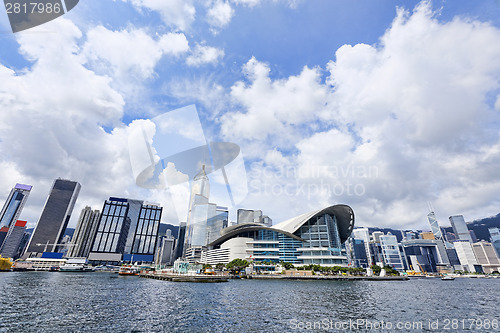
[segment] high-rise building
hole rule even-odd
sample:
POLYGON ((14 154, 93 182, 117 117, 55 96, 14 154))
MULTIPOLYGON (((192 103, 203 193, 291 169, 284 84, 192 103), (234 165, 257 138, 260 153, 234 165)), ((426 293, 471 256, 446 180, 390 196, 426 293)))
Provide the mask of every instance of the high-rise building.
POLYGON ((496 227, 492 227, 494 228, 489 228, 488 230, 490 234, 491 242, 494 247, 496 251, 498 256, 500 257, 500 228, 496 227))
MULTIPOLYGON (((184 250, 184 255, 187 257, 193 257, 195 252, 201 254, 201 248, 207 245, 207 222, 208 218, 210 185, 205 170, 205 166, 203 166, 201 171, 195 176, 192 183, 187 222, 186 231, 184 250), (198 248, 200 251, 191 250, 191 248, 198 248)), ((193 260, 200 259, 198 258, 193 258, 193 260)))
POLYGON ((467 240, 456 240, 453 244, 457 253, 457 255, 464 270, 471 272, 476 272, 479 265, 473 251, 471 242, 467 240))
POLYGON ((111 197, 104 203, 101 216, 100 217, 96 235, 91 248, 88 259, 95 263, 117 263, 121 261, 140 261, 153 262, 157 241, 159 226, 161 220, 162 208, 158 204, 146 203, 142 201, 129 199, 111 197))
POLYGON ((92 210, 90 206, 86 206, 81 212, 78 222, 75 229, 67 255, 69 257, 88 257, 90 252, 92 243, 95 238, 97 232, 97 228, 99 223, 100 214, 99 210, 92 210))
POLYGON ((380 235, 380 241, 383 258, 384 264, 389 266, 399 271, 403 271, 404 269, 403 261, 400 253, 397 238, 395 235, 390 234, 386 235, 380 235))
POLYGON ((159 241, 159 244, 156 255, 155 262, 158 265, 172 265, 174 260, 173 259, 175 247, 174 248, 175 242, 175 237, 166 235, 168 236, 162 236, 159 241))
POLYGON ((18 251, 19 247, 24 235, 26 228, 27 221, 17 220, 14 224, 10 226, 9 230, 3 243, 0 247, 0 255, 4 257, 8 257, 13 259, 17 259, 18 251))
POLYGON ((57 252, 58 246, 62 239, 66 228, 70 219, 74 206, 79 194, 81 187, 79 183, 74 181, 61 179, 56 179, 53 184, 50 192, 45 204, 41 215, 28 245, 27 253, 32 254, 44 252, 57 252))
POLYGON ((446 248, 443 241, 434 239, 411 239, 402 241, 403 251, 409 268, 415 271, 432 272, 442 272, 450 268, 450 262, 446 248))
POLYGON ((473 243, 473 240, 470 234, 465 221, 463 215, 457 215, 455 216, 450 216, 449 219, 452 226, 454 232, 458 240, 466 240, 472 243, 473 243))
POLYGON ((5 227, 10 227, 18 218, 30 193, 32 186, 28 185, 20 184, 16 184, 14 188, 11 191, 0 213, 0 228, 5 227))
POLYGON ((228 227, 228 218, 229 212, 227 207, 215 206, 215 212, 210 212, 209 217, 207 221, 207 245, 219 238, 221 235, 221 230, 228 227))
POLYGON ((441 229, 435 216, 435 215, 434 211, 431 211, 427 216, 427 218, 431 228, 431 231, 434 235, 435 239, 443 239, 443 235, 442 234, 441 229))
POLYGON ((369 229, 367 228, 357 228, 352 231, 353 238, 357 240, 362 240, 365 247, 366 259, 368 263, 368 266, 370 266, 375 263, 374 262, 372 254, 370 248, 370 238, 369 229))
POLYGON ((500 260, 494 248, 491 243, 483 241, 472 244, 472 248, 478 262, 482 266, 484 273, 500 272, 500 260))
POLYGON ((186 231, 186 222, 180 222, 178 234, 178 237, 176 241, 173 259, 171 260, 175 261, 178 258, 182 257, 184 252, 185 237, 186 231))
POLYGON ((262 210, 254 210, 242 209, 238 209, 237 212, 237 224, 250 223, 262 223, 262 210))

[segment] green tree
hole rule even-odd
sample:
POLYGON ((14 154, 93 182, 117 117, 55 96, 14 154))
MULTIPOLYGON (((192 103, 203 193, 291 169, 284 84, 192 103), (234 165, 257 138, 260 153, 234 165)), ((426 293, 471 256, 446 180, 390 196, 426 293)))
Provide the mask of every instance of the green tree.
POLYGON ((381 267, 377 265, 372 265, 371 268, 373 271, 374 275, 379 275, 381 271, 381 267))
POLYGON ((202 268, 204 270, 213 268, 212 267, 212 265, 208 264, 204 264, 202 268))
POLYGON ((250 263, 247 261, 242 259, 236 258, 238 259, 235 259, 226 265, 226 268, 233 274, 238 274, 240 271, 249 266, 250 263))
POLYGON ((291 263, 286 262, 282 261, 280 263, 283 268, 287 269, 291 269, 295 268, 293 264, 291 263))

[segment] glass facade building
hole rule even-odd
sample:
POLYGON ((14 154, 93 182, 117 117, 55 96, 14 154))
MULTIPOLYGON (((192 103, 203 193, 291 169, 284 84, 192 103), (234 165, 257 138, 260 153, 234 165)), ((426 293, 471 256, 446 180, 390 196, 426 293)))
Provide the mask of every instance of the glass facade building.
POLYGON ((449 219, 453 229, 453 231, 458 239, 460 240, 464 240, 468 241, 472 243, 473 241, 468 228, 464 219, 463 215, 458 215, 454 216, 450 216, 449 219))
POLYGON ((100 214, 99 210, 92 210, 90 206, 86 206, 81 213, 76 227, 72 238, 71 245, 68 250, 67 257, 88 257, 91 249, 92 243, 95 238, 97 232, 97 228, 99 224, 100 214))
POLYGON ((16 184, 14 188, 11 191, 0 213, 0 228, 5 227, 11 227, 18 218, 30 193, 32 186, 28 185, 20 184, 16 184))
POLYGON ((57 252, 59 244, 63 237, 81 188, 80 184, 74 181, 61 179, 56 179, 54 182, 38 222, 28 245, 27 252, 31 254, 45 252, 57 252))
POLYGON ((161 219, 162 209, 159 205, 146 203, 136 200, 111 197, 105 201, 90 255, 88 260, 116 261, 117 256, 106 256, 105 254, 135 255, 145 261, 153 261, 153 257, 155 252, 159 227, 161 219))
POLYGON ((244 259, 260 262, 278 262, 283 261, 298 265, 317 264, 329 266, 347 266, 347 258, 342 251, 342 245, 350 235, 354 224, 354 214, 351 208, 345 205, 336 205, 321 210, 299 216, 271 227, 264 226, 260 223, 249 223, 237 224, 224 229, 220 238, 208 245, 212 252, 206 255, 215 261, 215 255, 219 250, 227 247, 228 242, 238 238, 246 241, 246 254, 244 259))

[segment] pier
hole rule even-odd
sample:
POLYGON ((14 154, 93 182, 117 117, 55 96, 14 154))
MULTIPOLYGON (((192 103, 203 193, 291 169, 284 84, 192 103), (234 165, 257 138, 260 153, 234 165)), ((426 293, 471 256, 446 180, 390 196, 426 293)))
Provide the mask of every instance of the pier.
POLYGON ((214 283, 227 282, 230 277, 223 275, 198 275, 180 274, 166 273, 144 272, 139 273, 139 277, 144 278, 149 278, 153 279, 170 281, 175 282, 193 282, 210 283, 214 283))

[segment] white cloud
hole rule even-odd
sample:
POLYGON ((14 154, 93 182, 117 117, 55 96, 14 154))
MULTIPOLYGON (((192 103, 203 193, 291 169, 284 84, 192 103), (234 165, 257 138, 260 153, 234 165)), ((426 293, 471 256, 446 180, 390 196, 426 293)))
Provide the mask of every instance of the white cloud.
POLYGON ((198 67, 205 64, 217 64, 220 58, 224 58, 224 51, 220 49, 214 47, 197 44, 193 50, 191 55, 186 58, 186 63, 190 66, 198 67))
POLYGON ((107 29, 102 26, 98 26, 91 29, 87 34, 87 40, 83 48, 83 54, 93 66, 108 72, 113 77, 117 77, 123 80, 129 80, 131 75, 143 79, 152 77, 154 73, 154 68, 161 57, 166 54, 176 56, 189 51, 188 41, 183 33, 170 33, 163 35, 157 40, 153 39, 144 29, 133 29, 117 31, 112 31, 107 29))
POLYGON ((212 32, 215 34, 222 28, 226 27, 230 22, 233 16, 235 11, 227 1, 215 0, 208 3, 210 7, 207 11, 207 21, 211 26, 212 32))
POLYGON ((237 141, 242 147, 242 152, 258 161, 267 156, 255 166, 260 178, 269 167, 276 169, 277 149, 285 152, 294 172, 266 174, 260 188, 293 188, 298 191, 271 200, 272 204, 262 208, 285 218, 283 211, 272 209, 286 204, 281 199, 306 210, 304 202, 322 204, 341 202, 352 205, 357 216, 358 225, 372 225, 414 228, 426 227, 427 202, 432 201, 438 215, 464 214, 475 218, 498 213, 500 179, 495 170, 500 159, 499 132, 490 125, 498 116, 498 101, 496 107, 487 104, 488 96, 500 89, 500 30, 488 24, 461 17, 442 23, 433 15, 428 2, 423 2, 411 13, 400 9, 392 25, 381 38, 379 45, 345 45, 337 50, 336 59, 329 62, 326 68, 329 72, 324 83, 321 69, 305 67, 299 75, 271 80, 269 66, 252 58, 242 69, 248 79, 232 85, 231 97, 240 110, 228 113, 223 117, 222 131, 226 138, 237 141))
POLYGON ((161 14, 162 18, 166 25, 173 27, 181 31, 188 30, 195 19, 196 10, 192 0, 122 0, 125 1, 131 1, 137 8, 145 8, 150 10, 157 11, 161 14))

